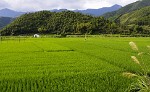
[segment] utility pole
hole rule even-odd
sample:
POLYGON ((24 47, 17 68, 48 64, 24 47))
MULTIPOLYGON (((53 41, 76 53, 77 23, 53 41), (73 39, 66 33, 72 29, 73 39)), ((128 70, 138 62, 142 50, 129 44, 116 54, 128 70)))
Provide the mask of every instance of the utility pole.
POLYGON ((0 36, 0 41, 2 41, 1 37, 1 33, 0 36))

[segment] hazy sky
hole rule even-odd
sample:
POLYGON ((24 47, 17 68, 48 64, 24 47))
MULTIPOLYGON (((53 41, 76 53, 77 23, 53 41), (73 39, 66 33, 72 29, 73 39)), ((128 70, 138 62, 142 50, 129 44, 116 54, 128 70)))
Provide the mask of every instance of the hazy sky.
POLYGON ((30 11, 43 10, 60 9, 84 9, 91 8, 95 9, 103 7, 109 7, 115 4, 118 4, 124 6, 128 4, 139 0, 0 0, 0 9, 5 8, 7 8, 19 11, 30 11))

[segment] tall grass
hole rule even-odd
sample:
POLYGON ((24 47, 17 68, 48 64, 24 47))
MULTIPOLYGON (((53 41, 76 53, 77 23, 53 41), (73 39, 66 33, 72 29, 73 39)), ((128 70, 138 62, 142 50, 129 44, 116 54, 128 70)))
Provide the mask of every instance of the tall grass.
MULTIPOLYGON (((129 78, 136 78, 136 81, 131 84, 132 85, 128 87, 130 88, 126 91, 133 92, 150 92, 150 81, 149 68, 148 70, 146 63, 145 65, 143 56, 144 54, 149 55, 149 51, 148 53, 141 52, 138 48, 137 45, 133 42, 129 42, 130 47, 131 45, 132 50, 136 51, 137 55, 135 56, 131 56, 132 61, 138 65, 139 67, 140 65, 141 71, 142 72, 137 71, 134 73, 129 72, 125 72, 124 71, 123 76, 125 76, 129 78)), ((147 47, 150 51, 150 46, 148 46, 147 47)))

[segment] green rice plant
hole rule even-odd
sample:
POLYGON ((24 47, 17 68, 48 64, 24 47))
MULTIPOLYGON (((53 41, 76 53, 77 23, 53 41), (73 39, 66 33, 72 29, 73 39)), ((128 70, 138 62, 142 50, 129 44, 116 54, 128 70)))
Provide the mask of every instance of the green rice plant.
MULTIPOLYGON (((88 36, 88 40, 84 41, 82 36, 82 38, 21 38, 20 42, 19 44, 18 38, 6 38, 0 45, 0 92, 123 92, 127 89, 129 84, 131 84, 134 80, 133 78, 129 79, 119 74, 125 71, 137 71, 141 69, 130 61, 130 54, 135 54, 126 47, 128 47, 127 43, 131 40, 136 40, 134 41, 140 42, 139 46, 144 46, 150 42, 148 38, 118 38, 92 37, 94 38, 88 36)), ((143 59, 149 59, 147 56, 143 59)), ((149 64, 149 62, 145 62, 149 64)))
MULTIPOLYGON (((133 78, 133 76, 136 80, 136 81, 132 83, 130 87, 129 87, 127 91, 130 92, 150 92, 150 78, 149 74, 148 70, 149 71, 147 67, 144 63, 143 54, 148 54, 149 56, 149 53, 140 52, 137 46, 134 42, 129 42, 130 47, 131 45, 132 50, 136 51, 137 52, 137 56, 131 56, 132 61, 138 65, 140 66, 141 70, 141 72, 137 73, 139 72, 134 73, 126 72, 123 73, 123 76, 125 76, 129 78, 133 78), (140 60, 138 59, 139 57, 140 59, 140 60)), ((147 46, 148 49, 150 49, 150 46, 147 46)))

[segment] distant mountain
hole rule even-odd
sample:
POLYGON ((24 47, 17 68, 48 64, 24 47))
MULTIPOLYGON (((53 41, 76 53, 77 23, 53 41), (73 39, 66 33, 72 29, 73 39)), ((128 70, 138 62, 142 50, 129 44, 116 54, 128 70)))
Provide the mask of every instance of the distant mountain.
MULTIPOLYGON (((109 12, 117 10, 121 8, 121 6, 116 4, 117 5, 115 5, 111 7, 106 7, 97 9, 93 9, 81 10, 72 10, 75 12, 79 12, 85 14, 94 15, 95 16, 99 16, 107 12, 109 12)), ((25 12, 19 12, 5 8, 5 9, 0 10, 0 17, 14 17, 12 18, 17 17, 21 15, 27 13, 25 12)), ((53 12, 60 12, 65 11, 69 11, 71 10, 63 9, 56 9, 52 10, 49 11, 53 12)))
POLYGON ((0 17, 14 17, 12 18, 17 17, 21 15, 26 13, 24 12, 19 12, 5 8, 5 9, 0 10, 0 17))
MULTIPOLYGON (((99 16, 105 13, 114 11, 120 9, 122 6, 115 4, 117 5, 114 5, 110 7, 105 7, 97 9, 93 9, 79 10, 72 10, 75 12, 79 12, 83 14, 86 14, 95 16, 99 16)), ((56 12, 69 11, 66 9, 53 9, 55 10, 51 10, 51 12, 56 12)))
POLYGON ((0 29, 1 29, 13 21, 15 19, 8 17, 0 17, 0 29))
POLYGON ((68 11, 67 9, 54 9, 49 11, 53 12, 57 12, 68 11))
POLYGON ((126 13, 128 13, 142 8, 148 6, 150 6, 150 0, 139 0, 139 1, 129 4, 123 7, 116 11, 110 12, 103 15, 105 18, 114 19, 126 13))
POLYGON ((84 14, 88 14, 92 15, 97 16, 103 15, 105 13, 115 11, 121 8, 122 6, 115 4, 117 5, 114 5, 110 7, 105 7, 97 9, 93 9, 81 10, 75 10, 75 12, 79 12, 84 14))

